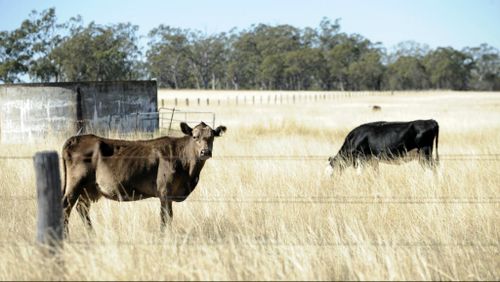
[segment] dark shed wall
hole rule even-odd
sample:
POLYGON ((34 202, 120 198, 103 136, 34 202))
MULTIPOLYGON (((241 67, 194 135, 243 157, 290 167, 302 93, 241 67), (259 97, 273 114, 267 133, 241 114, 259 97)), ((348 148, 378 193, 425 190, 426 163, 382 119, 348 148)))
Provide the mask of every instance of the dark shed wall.
POLYGON ((150 120, 146 120, 145 115, 139 115, 136 113, 152 113, 157 111, 157 90, 155 81, 136 81, 127 83, 121 82, 113 82, 85 84, 79 85, 78 91, 80 92, 82 99, 82 117, 86 121, 87 131, 91 131, 114 130, 122 132, 127 132, 139 130, 146 131, 155 131, 158 127, 158 119, 157 115, 150 120))
POLYGON ((25 84, 0 85, 0 135, 2 143, 19 143, 32 142, 54 132, 69 136, 76 134, 78 124, 84 125, 85 132, 92 133, 104 133, 110 131, 128 132, 137 131, 153 131, 158 128, 157 103, 157 89, 155 81, 117 81, 115 82, 85 82, 63 83, 25 84))

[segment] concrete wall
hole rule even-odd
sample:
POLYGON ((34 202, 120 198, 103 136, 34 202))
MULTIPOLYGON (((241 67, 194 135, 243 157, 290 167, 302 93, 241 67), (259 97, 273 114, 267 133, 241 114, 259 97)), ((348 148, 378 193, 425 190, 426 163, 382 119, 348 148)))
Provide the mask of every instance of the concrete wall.
POLYGON ((103 134, 110 131, 126 132, 141 131, 153 131, 158 129, 157 102, 157 87, 155 81, 118 81, 114 82, 84 82, 62 83, 23 84, 0 85, 0 142, 5 143, 21 143, 32 142, 57 133, 69 136, 76 134, 80 127, 87 133, 98 133, 103 134))
POLYGON ((86 123, 86 127, 87 131, 117 131, 121 132, 144 131, 150 132, 158 129, 158 116, 154 114, 146 115, 143 113, 153 113, 157 111, 157 87, 155 81, 134 81, 130 82, 113 82, 80 84, 77 88, 77 92, 81 93, 82 101, 82 116, 86 123))

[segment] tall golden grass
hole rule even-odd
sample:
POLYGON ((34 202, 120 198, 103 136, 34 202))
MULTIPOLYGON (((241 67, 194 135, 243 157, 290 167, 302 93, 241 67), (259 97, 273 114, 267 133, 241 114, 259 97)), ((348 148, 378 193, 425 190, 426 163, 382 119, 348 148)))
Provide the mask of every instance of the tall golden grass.
MULTIPOLYGON (((216 123, 226 125, 229 131, 214 143, 214 158, 206 163, 197 188, 185 202, 174 204, 174 219, 171 230, 162 235, 159 231, 159 201, 154 199, 128 203, 120 203, 103 200, 92 206, 91 213, 96 234, 87 234, 76 212, 70 218, 70 239, 66 241, 61 257, 64 264, 56 264, 54 258, 47 257, 35 246, 36 204, 32 159, 0 159, 0 280, 313 280, 500 280, 500 220, 500 160, 483 157, 500 152, 500 93, 435 92, 385 96, 376 96, 281 105, 253 105, 196 107, 191 109, 215 111, 217 115, 216 123), (440 123, 439 149, 441 164, 436 174, 414 162, 401 165, 381 164, 378 173, 368 168, 360 176, 352 169, 331 178, 323 174, 328 156, 336 153, 349 130, 361 123, 378 120, 408 120, 434 118, 440 123), (380 105, 383 111, 371 112, 372 104, 380 105), (482 155, 483 159, 471 159, 468 155, 482 155), (224 158, 224 156, 250 156, 245 158, 224 158), (276 160, 264 156, 286 156, 276 160)), ((1 156, 31 156, 34 152, 47 149, 60 150, 65 138, 56 138, 39 144, 25 145, 1 145, 1 156)))

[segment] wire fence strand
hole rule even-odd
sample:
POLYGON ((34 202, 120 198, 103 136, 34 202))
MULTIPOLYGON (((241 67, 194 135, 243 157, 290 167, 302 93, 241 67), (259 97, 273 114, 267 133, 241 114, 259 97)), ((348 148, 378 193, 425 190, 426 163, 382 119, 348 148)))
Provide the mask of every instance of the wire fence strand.
MULTIPOLYGON (((158 242, 147 242, 121 241, 107 242, 97 241, 67 240, 64 244, 91 247, 149 247, 176 248, 188 246, 193 247, 225 247, 229 246, 248 247, 284 247, 288 248, 321 247, 364 247, 387 248, 438 248, 442 247, 449 248, 500 248, 499 242, 483 242, 479 241, 471 242, 459 242, 455 243, 447 242, 432 242, 428 243, 416 242, 294 242, 284 243, 286 242, 252 241, 241 242, 239 241, 217 242, 187 242, 181 239, 182 243, 158 242)), ((4 240, 6 241, 0 241, 0 245, 11 247, 16 246, 37 246, 36 242, 25 242, 4 240)))
MULTIPOLYGON (((212 160, 228 160, 235 161, 242 160, 265 161, 327 161, 331 155, 223 155, 221 156, 214 156, 212 160)), ((439 160, 464 161, 472 160, 483 161, 500 161, 500 153, 495 153, 491 154, 486 153, 482 154, 440 154, 439 160)), ((12 156, 0 155, 0 160, 32 160, 34 156, 10 155, 12 156)), ((101 157, 105 159, 149 159, 152 157, 146 156, 125 156, 115 155, 117 156, 101 157)), ((171 157, 170 160, 179 160, 184 158, 176 157, 171 157)), ((393 162, 398 163, 397 159, 393 162)))
MULTIPOLYGON (((448 197, 444 196, 432 197, 417 197, 403 196, 399 197, 393 196, 379 196, 375 197, 361 196, 321 196, 303 197, 297 196, 275 197, 255 197, 242 195, 241 197, 217 197, 195 198, 189 198, 184 202, 188 204, 193 203, 215 203, 238 204, 325 204, 348 205, 379 205, 402 204, 448 204, 452 205, 459 204, 500 204, 500 197, 490 196, 492 197, 448 197)), ((0 196, 0 201, 9 201, 13 200, 20 201, 35 201, 37 197, 31 196, 0 196)), ((154 197, 147 199, 143 199, 143 201, 155 201, 154 197)), ((173 200, 177 200, 174 196, 169 198, 173 200)))

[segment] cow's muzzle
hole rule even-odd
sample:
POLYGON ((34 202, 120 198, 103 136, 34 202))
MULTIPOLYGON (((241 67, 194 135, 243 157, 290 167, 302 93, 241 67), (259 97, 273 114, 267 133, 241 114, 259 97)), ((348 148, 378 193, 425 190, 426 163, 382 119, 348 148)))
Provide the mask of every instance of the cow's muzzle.
POLYGON ((200 154, 200 158, 204 160, 208 159, 212 157, 212 153, 211 150, 207 149, 202 149, 204 150, 201 150, 200 154))

